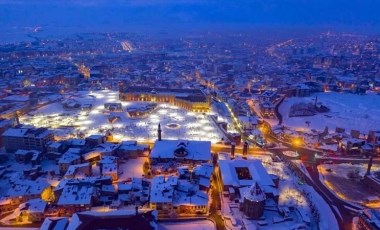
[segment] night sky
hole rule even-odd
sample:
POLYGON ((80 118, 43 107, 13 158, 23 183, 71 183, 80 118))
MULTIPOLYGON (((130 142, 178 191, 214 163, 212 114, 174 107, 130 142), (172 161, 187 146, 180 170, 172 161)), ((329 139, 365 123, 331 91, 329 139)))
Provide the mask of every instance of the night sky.
POLYGON ((195 0, 133 0, 129 1, 83 0, 61 0, 0 0, 0 24, 3 28, 33 26, 52 26, 62 28, 92 27, 105 28, 122 27, 128 25, 139 26, 149 28, 154 28, 171 25, 196 26, 208 26, 228 24, 238 26, 296 26, 319 27, 363 27, 369 30, 380 30, 380 0, 242 0, 238 1, 222 0, 217 1, 195 0))

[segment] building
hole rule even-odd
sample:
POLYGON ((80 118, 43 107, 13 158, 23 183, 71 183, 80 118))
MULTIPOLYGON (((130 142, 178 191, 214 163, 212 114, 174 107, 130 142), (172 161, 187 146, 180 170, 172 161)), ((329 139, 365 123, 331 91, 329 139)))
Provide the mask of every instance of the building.
POLYGON ((42 224, 40 228, 40 230, 56 230, 60 229, 64 230, 67 229, 67 225, 69 224, 69 219, 66 217, 59 217, 47 218, 49 217, 45 218, 43 223, 42 224))
POLYGON ((166 178, 163 176, 157 176, 155 177, 154 177, 151 183, 150 202, 150 208, 153 209, 157 210, 159 214, 169 214, 174 210, 173 206, 174 186, 176 186, 178 182, 178 177, 174 176, 170 176, 166 178))
POLYGON ((41 152, 36 150, 30 150, 18 149, 15 153, 15 157, 16 161, 24 163, 27 163, 32 160, 33 162, 33 164, 38 163, 39 160, 41 156, 41 152))
POLYGON ((80 164, 70 165, 66 172, 64 176, 66 178, 86 177, 88 177, 92 175, 92 169, 90 163, 84 163, 80 164))
POLYGON ((148 144, 140 144, 136 142, 138 141, 123 141, 119 144, 121 145, 116 149, 116 156, 117 156, 124 159, 137 158, 138 156, 142 156, 144 153, 145 152, 150 150, 150 148, 148 144))
POLYGON ((52 131, 45 128, 10 128, 2 134, 4 146, 7 152, 14 152, 19 149, 32 150, 37 150, 43 152, 47 150, 46 146, 48 142, 53 141, 54 135, 52 131))
POLYGON ((249 218, 254 219, 258 219, 263 215, 264 211, 264 207, 266 198, 264 193, 261 189, 257 182, 255 182, 243 195, 242 199, 240 202, 240 210, 249 218))
POLYGON ((14 125, 14 121, 13 120, 0 118, 0 147, 4 146, 3 145, 3 139, 2 135, 6 130, 10 128, 14 125))
POLYGON ((28 217, 28 221, 33 222, 41 222, 44 220, 45 216, 45 212, 47 208, 47 202, 41 199, 31 199, 33 200, 29 200, 25 205, 24 211, 22 211, 23 215, 25 215, 28 217))
POLYGON ((206 96, 201 90, 197 89, 176 89, 162 88, 140 87, 121 87, 119 90, 119 99, 123 101, 139 101, 156 102, 167 103, 195 112, 210 112, 211 104, 209 96, 206 96))
POLYGON ((136 209, 124 210, 113 210, 106 212, 87 211, 74 214, 71 221, 66 229, 88 230, 86 229, 117 229, 140 230, 153 230, 157 229, 157 215, 156 211, 152 210, 140 210, 136 209))
POLYGON ((310 96, 311 92, 311 88, 308 85, 304 84, 298 84, 294 86, 293 86, 291 90, 292 90, 292 95, 296 97, 306 97, 310 96))
POLYGON ((224 191, 226 195, 233 199, 235 194, 243 195, 242 187, 248 188, 257 182, 260 187, 267 197, 278 199, 278 192, 275 184, 270 174, 268 174, 266 170, 262 164, 260 160, 245 160, 240 158, 236 158, 232 160, 229 159, 219 160, 219 169, 218 173, 221 179, 221 183, 224 191))
POLYGON ((67 151, 62 155, 58 161, 59 168, 61 176, 62 175, 64 175, 67 171, 70 165, 80 164, 81 163, 81 159, 80 155, 74 153, 70 151, 67 151))
POLYGON ((269 90, 265 91, 261 94, 259 96, 259 103, 262 104, 266 102, 274 103, 277 97, 277 92, 275 91, 267 91, 269 90))
POLYGON ((129 180, 124 182, 119 182, 117 183, 118 195, 118 199, 125 205, 139 205, 144 204, 149 201, 150 187, 151 184, 149 180, 141 178, 136 178, 134 177, 129 180))
POLYGON ((257 117, 253 116, 238 116, 238 119, 239 123, 243 129, 244 130, 253 130, 257 128, 259 122, 258 121, 257 117))
POLYGON ((273 103, 269 102, 264 102, 259 105, 260 109, 260 111, 263 117, 268 118, 274 118, 275 116, 275 105, 273 103))
POLYGON ((178 140, 157 140, 154 145, 149 156, 152 163, 153 164, 161 162, 175 161, 180 162, 192 162, 196 163, 208 162, 211 160, 211 141, 200 141, 178 140))
POLYGON ((11 210, 15 208, 19 205, 33 199, 41 199, 45 201, 50 201, 52 198, 52 189, 50 185, 43 179, 38 178, 35 180, 31 180, 18 178, 14 181, 9 181, 11 187, 6 193, 0 200, 0 210, 11 210))
POLYGON ((275 91, 264 91, 263 93, 259 95, 259 105, 261 114, 265 117, 270 118, 275 117, 275 104, 277 97, 277 92, 275 91))
POLYGON ((75 185, 66 185, 63 189, 62 193, 59 197, 57 204, 60 215, 68 216, 72 216, 76 212, 90 210, 92 206, 94 198, 96 194, 96 189, 92 185, 82 184, 77 184, 75 185))
POLYGON ((157 210, 159 215, 167 215, 171 216, 180 214, 185 215, 190 215, 199 214, 203 215, 208 213, 208 196, 207 192, 200 190, 200 187, 195 181, 189 180, 180 179, 176 176, 170 176, 166 178, 163 176, 157 176, 153 178, 151 185, 150 198, 150 208, 157 210))

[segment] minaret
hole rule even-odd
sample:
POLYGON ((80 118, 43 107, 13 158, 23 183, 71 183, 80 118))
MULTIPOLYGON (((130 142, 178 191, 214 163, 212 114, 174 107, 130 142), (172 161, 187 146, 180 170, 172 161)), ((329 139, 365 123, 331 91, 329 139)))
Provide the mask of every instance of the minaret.
POLYGON ((317 106, 318 98, 316 94, 314 107, 316 107, 317 106))
POLYGON ((231 151, 230 158, 233 159, 234 159, 235 155, 235 144, 236 146, 235 142, 232 142, 231 145, 231 151))
POLYGON ((17 110, 15 114, 15 119, 16 125, 20 125, 19 117, 19 113, 17 110))
POLYGON ((244 142, 243 149, 243 158, 246 159, 248 154, 248 142, 244 142))
POLYGON ((366 175, 370 175, 371 169, 373 162, 373 157, 371 154, 367 169, 367 171, 366 175))
POLYGON ((158 131, 157 135, 158 137, 158 141, 161 141, 162 140, 161 133, 162 132, 160 122, 158 125, 158 131))

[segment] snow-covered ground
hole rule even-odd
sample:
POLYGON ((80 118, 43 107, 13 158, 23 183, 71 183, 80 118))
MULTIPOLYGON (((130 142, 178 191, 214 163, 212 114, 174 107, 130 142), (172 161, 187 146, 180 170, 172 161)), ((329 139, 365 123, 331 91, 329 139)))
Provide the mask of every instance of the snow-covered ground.
POLYGON ((283 117, 283 125, 301 130, 313 129, 322 131, 327 126, 331 130, 335 130, 336 127, 345 128, 348 132, 351 130, 358 130, 367 134, 369 130, 380 129, 380 119, 377 118, 380 116, 380 96, 376 95, 361 95, 345 93, 329 92, 327 93, 318 93, 308 97, 298 97, 286 98, 280 106, 279 110, 283 117), (289 117, 289 111, 291 106, 296 103, 306 103, 310 102, 314 104, 315 96, 318 96, 318 101, 329 108, 331 112, 325 113, 320 113, 314 116, 298 117, 289 117), (306 122, 310 122, 309 127, 306 122))
POLYGON ((208 220, 198 220, 194 221, 190 221, 172 222, 160 222, 158 225, 158 230, 176 230, 180 229, 181 230, 195 230, 193 229, 200 230, 215 230, 216 228, 213 222, 208 220))
POLYGON ((125 162, 127 163, 121 163, 119 166, 119 172, 122 172, 121 176, 120 174, 119 177, 119 181, 124 181, 130 178, 134 177, 141 178, 144 173, 143 170, 143 165, 145 161, 149 161, 147 157, 139 157, 135 159, 129 159, 125 162))
MULTIPOLYGON (((353 164, 343 163, 341 164, 322 164, 318 166, 318 170, 321 182, 338 197, 343 200, 361 205, 366 205, 366 200, 371 199, 377 198, 378 207, 380 204, 380 194, 363 183, 360 179, 365 175, 367 168, 367 164, 353 164)), ((372 172, 380 170, 380 165, 372 165, 372 172)), ((371 204, 373 208, 374 204, 371 204)))
POLYGON ((157 139, 157 129, 159 122, 161 125, 163 138, 169 139, 209 140, 215 143, 221 140, 224 135, 215 124, 209 116, 199 113, 194 113, 169 104, 159 104, 157 108, 149 115, 143 118, 129 118, 124 110, 131 106, 147 105, 142 102, 121 102, 118 98, 118 91, 103 90, 94 92, 83 91, 64 95, 64 98, 74 100, 80 104, 92 104, 93 108, 90 112, 86 112, 78 110, 64 110, 61 102, 52 103, 21 117, 20 120, 23 124, 32 125, 39 127, 47 127, 54 128, 56 136, 63 138, 75 137, 78 132, 82 133, 86 136, 94 134, 103 134, 110 129, 114 137, 117 141, 124 140, 151 141, 157 139), (122 103, 123 108, 123 112, 110 112, 104 109, 104 103, 122 103), (120 117, 120 120, 112 124, 108 120, 109 115, 120 117), (178 128, 171 128, 167 126, 169 124, 179 124, 178 128))

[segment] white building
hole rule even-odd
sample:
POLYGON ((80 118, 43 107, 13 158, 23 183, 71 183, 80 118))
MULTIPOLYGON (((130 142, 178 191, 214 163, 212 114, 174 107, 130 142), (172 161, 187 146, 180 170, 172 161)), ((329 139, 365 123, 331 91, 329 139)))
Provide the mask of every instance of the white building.
POLYGON ((150 154, 150 158, 152 162, 165 162, 169 161, 174 160, 182 162, 207 162, 211 160, 211 141, 200 141, 178 140, 162 140, 160 141, 156 141, 152 149, 150 154))

